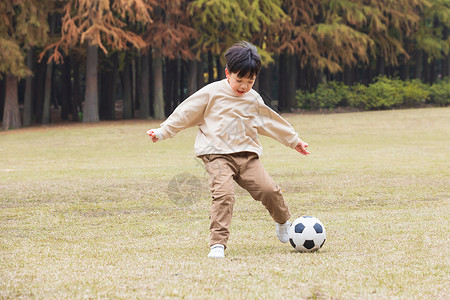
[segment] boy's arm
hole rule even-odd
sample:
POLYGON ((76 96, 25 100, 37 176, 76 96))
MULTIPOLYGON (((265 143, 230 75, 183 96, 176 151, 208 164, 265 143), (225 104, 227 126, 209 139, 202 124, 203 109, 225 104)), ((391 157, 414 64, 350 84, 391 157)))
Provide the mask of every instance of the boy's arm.
POLYGON ((180 131, 198 124, 203 120, 204 113, 209 97, 207 92, 199 90, 182 102, 166 120, 162 123, 158 129, 151 129, 146 132, 154 142, 172 137, 180 131))
POLYGON ((259 120, 258 133, 272 138, 304 155, 310 154, 311 153, 307 150, 308 144, 299 138, 298 134, 292 126, 283 118, 277 113, 264 104, 260 104, 259 109, 259 120))

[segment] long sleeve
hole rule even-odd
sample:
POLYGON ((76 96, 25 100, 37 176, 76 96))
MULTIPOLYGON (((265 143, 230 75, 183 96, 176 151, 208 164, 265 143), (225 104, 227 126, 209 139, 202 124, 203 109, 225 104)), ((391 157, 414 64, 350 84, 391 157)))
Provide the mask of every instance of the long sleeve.
POLYGON ((288 147, 295 148, 301 140, 298 136, 298 134, 292 126, 281 116, 266 105, 265 105, 261 99, 258 111, 258 126, 257 128, 258 134, 264 135, 272 138, 283 144, 288 147))
POLYGON ((197 156, 208 154, 227 154, 247 151, 256 153, 261 157, 263 150, 258 138, 258 133, 272 138, 289 147, 294 148, 301 141, 292 126, 278 114, 265 105, 261 97, 256 91, 252 90, 242 96, 236 96, 225 79, 207 85, 182 102, 161 126, 157 132, 165 139, 173 137, 180 131, 189 127, 198 126, 198 130, 194 148, 197 156))
POLYGON ((203 121, 203 115, 209 99, 209 95, 207 89, 203 88, 198 91, 189 97, 178 106, 174 111, 160 126, 160 131, 164 138, 165 139, 170 138, 177 134, 181 130, 198 125, 203 121))

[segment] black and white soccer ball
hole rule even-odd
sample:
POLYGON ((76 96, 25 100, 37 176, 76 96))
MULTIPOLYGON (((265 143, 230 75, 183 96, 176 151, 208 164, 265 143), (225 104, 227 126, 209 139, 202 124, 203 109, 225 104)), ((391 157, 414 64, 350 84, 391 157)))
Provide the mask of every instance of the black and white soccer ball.
POLYGON ((325 242, 326 238, 326 233, 325 228, 321 221, 314 217, 308 216, 303 216, 296 219, 288 229, 289 240, 294 249, 300 252, 312 252, 316 251, 322 247, 325 242))

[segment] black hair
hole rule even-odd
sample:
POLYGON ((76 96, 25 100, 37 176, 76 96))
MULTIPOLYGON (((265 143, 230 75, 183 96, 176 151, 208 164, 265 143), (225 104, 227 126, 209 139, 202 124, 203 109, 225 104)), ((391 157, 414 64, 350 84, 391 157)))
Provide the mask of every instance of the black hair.
POLYGON ((226 68, 228 72, 237 74, 237 76, 242 78, 244 77, 253 78, 258 75, 261 68, 261 58, 257 52, 257 48, 252 44, 245 41, 243 41, 235 44, 226 51, 225 55, 226 64, 226 68))

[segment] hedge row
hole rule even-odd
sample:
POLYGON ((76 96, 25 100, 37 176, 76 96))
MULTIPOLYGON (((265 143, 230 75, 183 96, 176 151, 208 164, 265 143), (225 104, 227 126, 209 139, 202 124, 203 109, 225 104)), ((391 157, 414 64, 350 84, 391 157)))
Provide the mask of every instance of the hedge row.
POLYGON ((390 78, 383 76, 375 78, 375 81, 367 86, 359 83, 357 83, 350 87, 341 82, 331 81, 326 84, 320 84, 317 89, 313 92, 298 90, 296 96, 298 106, 303 109, 333 109, 337 107, 350 107, 360 109, 369 110, 386 109, 423 106, 427 104, 438 106, 446 106, 450 104, 450 78, 447 77, 431 85, 423 83, 419 80, 410 80, 404 81, 397 78, 390 78))

